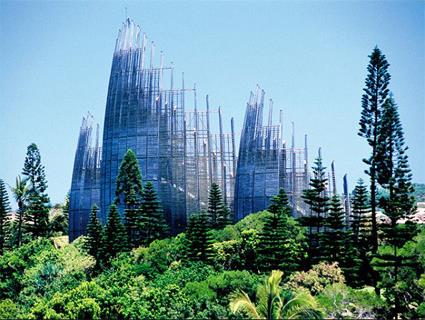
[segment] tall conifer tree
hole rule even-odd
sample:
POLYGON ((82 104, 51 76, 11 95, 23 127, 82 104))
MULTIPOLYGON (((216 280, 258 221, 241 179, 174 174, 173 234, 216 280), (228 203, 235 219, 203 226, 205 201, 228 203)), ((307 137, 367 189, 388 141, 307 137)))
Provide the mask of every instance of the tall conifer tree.
POLYGON ((372 223, 368 193, 367 187, 364 184, 363 180, 359 179, 358 183, 353 191, 351 217, 350 221, 352 241, 356 250, 352 257, 358 261, 357 281, 356 285, 361 286, 366 284, 369 285, 374 284, 372 276, 374 275, 374 271, 371 266, 372 254, 372 248, 371 229, 372 223))
POLYGON ((45 169, 41 162, 41 158, 39 150, 36 144, 32 143, 28 147, 23 169, 22 173, 27 181, 28 185, 28 190, 27 207, 25 212, 26 228, 34 239, 40 236, 46 236, 48 233, 48 217, 50 206, 50 200, 46 193, 47 187, 47 181, 45 175, 45 169))
POLYGON ((230 213, 224 204, 222 195, 219 185, 213 182, 210 190, 208 202, 208 215, 210 222, 211 227, 216 228, 222 228, 231 223, 230 220, 230 213))
POLYGON ((196 261, 208 262, 211 257, 212 247, 211 249, 212 242, 212 238, 210 232, 210 227, 208 219, 205 213, 201 213, 197 214, 192 214, 189 219, 188 225, 186 231, 186 241, 187 239, 186 255, 189 260, 196 261))
POLYGON ((2 255, 7 245, 6 246, 7 241, 10 236, 10 210, 11 210, 10 206, 9 199, 5 185, 2 179, 0 179, 0 255, 2 255))
POLYGON ((307 268, 321 259, 320 243, 321 241, 321 233, 325 225, 325 220, 329 205, 329 198, 326 194, 326 186, 327 180, 325 171, 326 167, 323 166, 320 151, 318 157, 315 161, 315 165, 312 167, 313 171, 313 176, 310 181, 310 189, 304 191, 303 196, 302 196, 305 202, 310 208, 310 214, 299 219, 302 226, 307 227, 308 237, 308 255, 307 268))
POLYGON ((85 246, 87 252, 95 258, 97 262, 99 261, 102 248, 102 227, 100 222, 97 217, 98 208, 95 204, 92 209, 89 217, 89 221, 87 227, 87 232, 85 246))
POLYGON ((378 252, 377 257, 373 262, 376 270, 380 271, 382 279, 379 286, 385 289, 384 294, 390 306, 390 316, 396 318, 400 315, 405 314, 409 311, 409 306, 412 302, 410 297, 400 285, 400 280, 413 285, 415 279, 413 269, 416 264, 416 256, 404 252, 402 247, 416 235, 416 225, 409 220, 416 211, 413 186, 411 182, 412 176, 410 171, 402 127, 399 118, 397 107, 392 96, 384 103, 381 126, 381 135, 378 140, 381 145, 377 148, 381 163, 385 164, 386 168, 380 168, 379 175, 379 180, 383 187, 387 189, 388 195, 381 198, 380 202, 385 214, 390 218, 390 223, 382 226, 383 245, 378 252), (400 220, 405 220, 405 223, 400 223, 400 220), (399 278, 403 273, 403 279, 399 278))
POLYGON ((138 221, 139 221, 141 213, 140 206, 141 205, 143 189, 142 184, 142 180, 137 159, 135 153, 130 149, 128 149, 120 165, 119 171, 116 182, 117 182, 115 204, 124 208, 125 224, 130 244, 133 248, 140 244, 140 233, 138 221))
POLYGON ((380 133, 380 125, 382 114, 383 106, 387 98, 389 91, 388 87, 391 76, 388 72, 389 63, 387 62, 386 58, 376 46, 370 56, 370 60, 367 68, 368 74, 365 81, 364 93, 362 97, 362 108, 359 133, 358 134, 366 139, 372 150, 369 158, 362 160, 370 167, 365 171, 370 177, 370 187, 372 223, 371 236, 373 252, 376 252, 378 247, 378 236, 376 216, 377 200, 377 188, 378 168, 382 165, 378 156, 378 140, 380 133))
POLYGON ((303 237, 301 228, 298 225, 290 216, 291 210, 289 206, 289 201, 283 187, 276 196, 272 198, 271 203, 268 209, 271 215, 266 218, 263 228, 259 236, 259 247, 258 251, 259 255, 260 269, 266 271, 277 270, 275 269, 285 270, 287 274, 298 269, 303 259, 303 237))
POLYGON ((141 214, 139 222, 139 226, 141 231, 142 242, 146 245, 157 239, 161 239, 165 238, 168 234, 168 226, 165 219, 164 213, 162 209, 161 205, 158 199, 152 182, 148 181, 145 186, 142 198, 141 210, 141 214))
POLYGON ((129 250, 128 239, 125 228, 122 222, 117 208, 115 204, 111 204, 109 212, 107 222, 104 228, 102 239, 101 259, 104 264, 108 266, 110 260, 115 257, 116 257, 118 253, 129 250))
POLYGON ((345 260, 345 252, 347 252, 347 233, 345 230, 345 213, 340 200, 338 196, 334 195, 331 199, 329 208, 329 212, 327 217, 325 221, 326 226, 326 230, 323 234, 323 239, 322 246, 321 250, 323 251, 324 259, 330 262, 338 262, 342 266, 345 260))

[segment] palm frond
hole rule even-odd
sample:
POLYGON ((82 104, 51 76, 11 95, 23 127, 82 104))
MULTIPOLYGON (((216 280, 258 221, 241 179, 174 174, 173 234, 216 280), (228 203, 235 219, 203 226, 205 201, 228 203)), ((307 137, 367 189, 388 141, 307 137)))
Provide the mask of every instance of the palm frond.
POLYGON ((254 304, 246 293, 242 291, 240 291, 235 293, 232 297, 230 302, 230 306, 231 312, 235 314, 239 312, 243 312, 244 313, 251 318, 256 319, 263 319, 264 317, 265 316, 260 316, 254 304))

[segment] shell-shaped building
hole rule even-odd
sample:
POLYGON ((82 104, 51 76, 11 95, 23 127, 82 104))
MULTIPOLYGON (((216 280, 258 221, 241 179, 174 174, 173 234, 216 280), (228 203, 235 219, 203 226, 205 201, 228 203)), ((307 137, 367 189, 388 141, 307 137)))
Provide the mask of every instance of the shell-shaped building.
POLYGON ((221 109, 211 111, 207 96, 205 110, 198 110, 195 85, 191 88, 185 88, 183 76, 179 88, 175 83, 173 66, 164 66, 164 56, 161 51, 159 66, 155 65, 155 47, 152 41, 148 44, 147 37, 132 20, 127 19, 119 32, 113 56, 107 99, 104 123, 102 148, 96 141, 95 152, 91 144, 91 126, 85 119, 81 129, 75 159, 70 197, 70 240, 74 239, 85 232, 90 209, 96 203, 100 208, 100 219, 105 222, 108 208, 115 198, 116 180, 120 164, 127 150, 132 149, 137 156, 143 181, 151 181, 154 185, 165 212, 167 220, 174 232, 180 231, 185 227, 188 214, 206 209, 209 189, 212 182, 217 182, 223 191, 225 203, 232 209, 236 161, 234 149, 234 132, 232 119, 231 133, 224 133, 221 109))

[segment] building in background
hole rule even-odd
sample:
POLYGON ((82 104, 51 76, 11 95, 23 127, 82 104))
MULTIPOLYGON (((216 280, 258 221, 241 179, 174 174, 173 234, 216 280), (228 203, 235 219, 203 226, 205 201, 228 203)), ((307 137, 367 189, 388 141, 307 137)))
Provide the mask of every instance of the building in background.
POLYGON ((164 54, 160 54, 159 65, 155 65, 155 48, 153 42, 148 44, 147 37, 132 20, 127 19, 119 32, 114 51, 108 91, 104 123, 102 149, 98 143, 98 134, 92 148, 92 118, 83 120, 74 165, 70 197, 70 237, 71 241, 85 232, 91 207, 95 204, 100 205, 100 219, 105 223, 108 208, 115 198, 116 178, 120 164, 127 150, 132 149, 137 156, 143 181, 151 181, 154 185, 163 206, 167 220, 174 232, 179 232, 185 227, 188 214, 206 209, 209 189, 212 182, 217 182, 224 193, 226 204, 233 209, 233 198, 236 160, 234 148, 235 140, 232 120, 231 133, 225 133, 221 109, 211 111, 207 96, 205 110, 200 110, 197 105, 196 88, 185 88, 183 75, 180 86, 176 85, 173 66, 164 66, 164 54))
POLYGON ((270 98, 267 126, 263 124, 263 115, 265 92, 257 86, 256 92, 251 92, 247 105, 240 143, 236 174, 235 195, 235 217, 238 221, 250 213, 264 210, 269 206, 271 198, 277 194, 280 188, 284 188, 289 198, 293 211, 293 215, 296 216, 304 212, 304 206, 301 196, 303 190, 308 188, 309 177, 308 172, 307 145, 307 137, 305 137, 305 148, 295 148, 294 129, 292 131, 292 139, 289 148, 282 138, 282 110, 278 124, 273 124, 273 102, 270 98))

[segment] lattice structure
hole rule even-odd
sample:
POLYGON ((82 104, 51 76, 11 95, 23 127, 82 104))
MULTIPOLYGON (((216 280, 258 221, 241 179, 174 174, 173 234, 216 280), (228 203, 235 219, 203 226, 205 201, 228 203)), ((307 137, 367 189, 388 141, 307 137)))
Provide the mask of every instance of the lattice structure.
POLYGON ((69 237, 73 239, 82 234, 87 226, 89 214, 93 204, 100 204, 100 177, 101 149, 99 146, 99 126, 96 124, 96 134, 93 146, 93 116, 89 113, 83 120, 81 125, 74 165, 70 195, 70 209, 69 230, 69 237))
POLYGON ((300 197, 302 192, 308 185, 307 145, 304 149, 295 149, 294 144, 294 136, 292 136, 292 145, 289 149, 282 141, 282 121, 281 116, 279 125, 272 125, 273 102, 270 100, 268 124, 263 126, 263 113, 265 92, 258 87, 256 93, 251 92, 247 105, 240 143, 235 186, 235 216, 237 220, 241 219, 251 213, 263 210, 267 208, 272 197, 278 193, 280 188, 284 187, 290 199, 295 215, 303 212, 303 203, 300 197))
MULTIPOLYGON (((210 114, 208 102, 205 111, 197 110, 196 88, 186 89, 183 77, 181 88, 175 88, 172 67, 165 67, 163 54, 161 53, 159 66, 154 66, 155 48, 151 42, 149 53, 149 64, 147 64, 147 37, 133 21, 127 19, 119 33, 114 51, 108 91, 104 124, 102 152, 102 161, 97 169, 101 173, 92 177, 92 181, 86 178, 90 186, 96 186, 96 192, 100 191, 100 197, 84 202, 84 206, 80 205, 86 193, 71 190, 71 201, 75 204, 70 210, 70 220, 77 221, 70 226, 70 240, 84 233, 90 206, 96 203, 100 205, 100 219, 105 223, 108 208, 115 198, 116 180, 120 164, 127 150, 132 148, 138 160, 143 181, 151 181, 154 185, 163 206, 167 220, 174 232, 179 232, 185 227, 187 214, 205 209, 208 201, 208 192, 212 181, 216 181, 224 192, 227 205, 232 208, 235 170, 234 135, 224 133, 220 108, 218 112, 218 134, 214 133, 213 128, 210 124, 210 114), (188 106, 194 112, 185 112, 187 101, 191 101, 188 106), (85 217, 78 220, 77 215, 85 217)), ((85 149, 79 145, 76 154, 76 162, 74 166, 72 190, 76 190, 83 168, 80 164, 80 158, 85 156, 85 149)), ((87 139, 84 134, 80 139, 87 139)))

